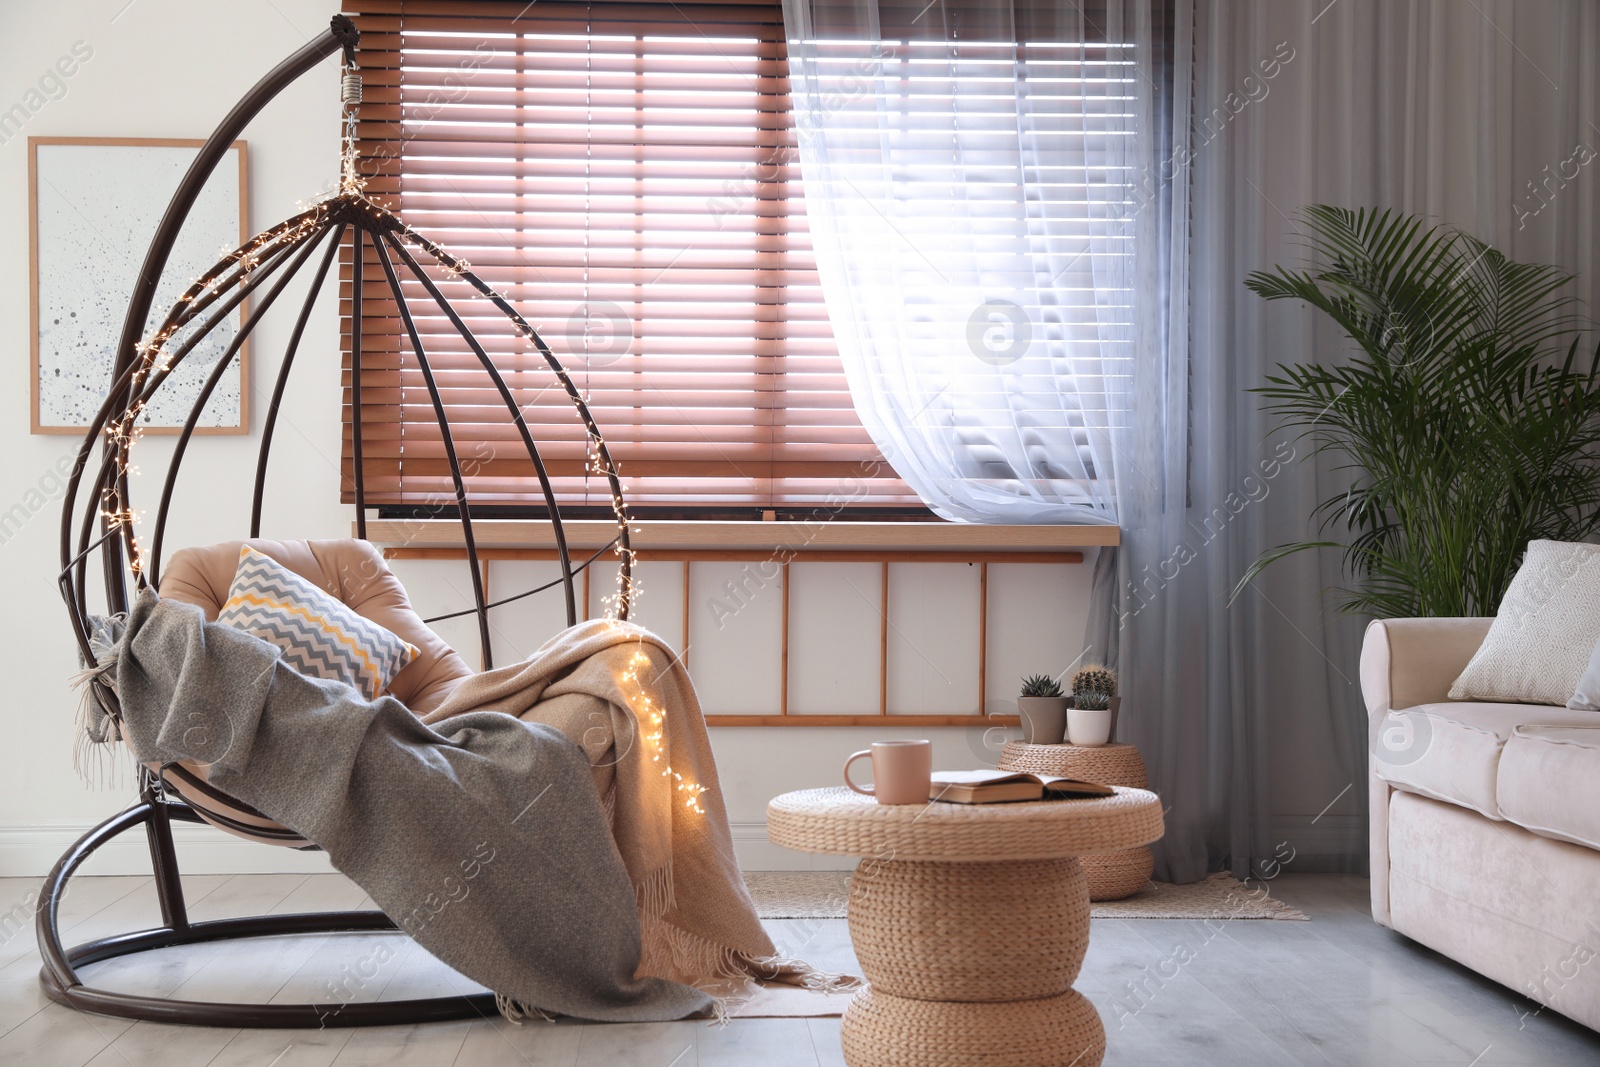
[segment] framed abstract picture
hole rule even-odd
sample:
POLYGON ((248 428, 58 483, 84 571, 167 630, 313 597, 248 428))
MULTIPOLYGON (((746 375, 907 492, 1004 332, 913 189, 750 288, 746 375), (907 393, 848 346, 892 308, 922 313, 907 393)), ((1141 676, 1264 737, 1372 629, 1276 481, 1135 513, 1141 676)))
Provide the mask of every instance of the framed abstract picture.
MULTIPOLYGON (((197 139, 29 138, 31 374, 31 428, 33 433, 82 433, 109 391, 113 358, 128 303, 145 253, 171 197, 203 142, 197 139)), ((164 272, 143 335, 151 334, 191 282, 247 238, 247 149, 243 140, 234 143, 207 183, 179 238, 164 272)), ((243 303, 184 360, 142 414, 141 424, 147 433, 177 433, 204 384, 233 341, 248 310, 243 303)), ((249 427, 250 354, 246 343, 218 384, 197 425, 196 433, 245 434, 249 427)))

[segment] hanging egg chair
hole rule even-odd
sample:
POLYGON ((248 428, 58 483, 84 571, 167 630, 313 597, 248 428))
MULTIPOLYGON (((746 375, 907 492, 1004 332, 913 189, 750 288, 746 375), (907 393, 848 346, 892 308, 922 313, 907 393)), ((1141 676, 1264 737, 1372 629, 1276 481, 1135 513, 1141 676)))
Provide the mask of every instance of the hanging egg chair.
MULTIPOLYGON (((614 552, 620 575, 611 615, 626 620, 633 594, 627 511, 617 470, 581 393, 537 332, 470 268, 363 194, 355 150, 355 122, 360 93, 354 23, 335 15, 328 30, 278 65, 240 100, 200 150, 163 217, 135 285, 112 370, 112 384, 82 441, 63 504, 60 584, 81 657, 94 664, 95 617, 90 594, 102 589, 107 617, 126 611, 134 592, 159 587, 171 506, 185 454, 209 400, 247 339, 295 278, 310 274, 265 414, 253 485, 247 537, 259 538, 274 432, 303 333, 340 248, 348 247, 352 274, 350 331, 351 475, 356 537, 365 542, 367 505, 362 408, 362 299, 369 253, 394 304, 435 415, 461 527, 475 605, 464 614, 476 615, 484 668, 493 665, 489 610, 544 590, 561 589, 568 626, 577 623, 574 577, 603 554, 614 552), (340 49, 344 52, 346 128, 339 193, 256 235, 194 282, 149 336, 140 338, 175 239, 213 168, 253 116, 289 84, 340 49), (430 315, 442 315, 459 335, 501 402, 540 485, 558 559, 560 579, 492 603, 487 598, 472 520, 472 505, 437 381, 402 287, 407 277, 426 293, 430 315), (570 555, 554 488, 516 395, 430 270, 465 283, 542 356, 587 435, 588 471, 607 480, 617 531, 614 539, 576 566, 570 555), (248 313, 203 383, 173 446, 148 539, 130 496, 131 453, 145 407, 203 340, 219 331, 248 298, 248 313)), ((139 802, 86 833, 64 854, 44 881, 37 919, 43 986, 51 998, 83 1010, 135 1019, 237 1027, 311 1027, 391 1024, 495 1015, 493 993, 398 1001, 285 1004, 242 1004, 147 997, 86 986, 76 971, 80 966, 148 950, 247 937, 397 929, 379 910, 260 916, 199 922, 188 919, 171 827, 172 822, 208 823, 261 842, 310 848, 300 837, 174 766, 139 769, 139 802), (60 905, 68 881, 89 856, 118 835, 143 827, 148 838, 163 926, 64 948, 60 934, 60 905)), ((94 680, 89 695, 114 722, 118 715, 115 692, 94 680)))

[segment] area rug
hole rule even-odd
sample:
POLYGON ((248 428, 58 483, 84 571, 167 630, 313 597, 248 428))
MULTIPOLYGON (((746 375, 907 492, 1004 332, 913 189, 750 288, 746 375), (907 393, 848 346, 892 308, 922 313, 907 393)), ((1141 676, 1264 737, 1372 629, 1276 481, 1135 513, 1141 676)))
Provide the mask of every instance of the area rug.
MULTIPOLYGON (((1096 918, 1182 919, 1186 920, 1229 919, 1309 920, 1307 915, 1272 895, 1270 884, 1254 880, 1248 886, 1227 873, 1216 873, 1201 881, 1185 885, 1150 882, 1139 892, 1125 900, 1091 903, 1091 915, 1096 918)), ((765 919, 845 919, 852 872, 825 871, 817 872, 744 872, 759 915, 765 919)))

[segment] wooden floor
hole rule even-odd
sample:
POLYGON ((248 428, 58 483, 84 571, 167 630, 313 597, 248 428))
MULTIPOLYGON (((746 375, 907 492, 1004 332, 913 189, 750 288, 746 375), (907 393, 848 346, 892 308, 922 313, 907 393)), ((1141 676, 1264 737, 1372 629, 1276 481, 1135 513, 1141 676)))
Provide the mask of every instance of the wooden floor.
MULTIPOLYGON (((1108 1065, 1345 1065, 1489 1067, 1498 1064, 1600 1064, 1600 1037, 1370 922, 1364 878, 1284 874, 1273 891, 1311 915, 1313 922, 1237 921, 1217 925, 1155 920, 1094 920, 1091 948, 1078 986, 1096 1003, 1109 1033, 1108 1065)), ((0 1062, 52 1067, 246 1067, 458 1065, 684 1067, 835 1067, 842 1064, 837 1019, 739 1019, 721 1030, 700 1022, 635 1025, 541 1023, 512 1026, 499 1019, 366 1030, 250 1031, 137 1024, 79 1013, 48 1001, 39 990, 32 926, 33 880, 0 878, 0 1062)), ((355 934, 173 950, 84 969, 105 987, 199 999, 322 1000, 328 981, 343 982, 364 999, 416 996, 473 986, 406 943, 355 934)), ((369 906, 362 892, 338 876, 196 877, 188 881, 194 918, 369 906)), ((72 943, 151 924, 155 915, 154 891, 146 878, 86 878, 76 881, 63 908, 72 943)), ((781 949, 830 969, 855 969, 843 920, 786 920, 767 922, 781 949)))

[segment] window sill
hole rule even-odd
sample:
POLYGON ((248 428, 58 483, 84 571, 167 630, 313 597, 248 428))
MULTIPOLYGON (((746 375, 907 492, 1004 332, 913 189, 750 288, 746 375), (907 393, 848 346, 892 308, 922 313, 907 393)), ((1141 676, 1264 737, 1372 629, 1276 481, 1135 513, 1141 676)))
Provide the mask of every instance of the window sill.
MULTIPOLYGON (((1022 559, 1048 555, 1061 562, 1076 549, 1119 545, 1120 528, 1106 525, 988 525, 942 522, 773 522, 637 520, 630 524, 632 546, 637 552, 673 559, 684 559, 687 553, 740 551, 787 552, 798 558, 894 557, 899 559, 933 557, 973 560, 986 556, 1022 559)), ((392 557, 400 558, 459 553, 464 547, 461 524, 452 520, 372 520, 367 523, 368 539, 392 557)), ((479 520, 472 523, 477 545, 484 557, 554 550, 552 526, 543 520, 479 520)), ((615 537, 615 523, 598 520, 573 520, 563 524, 573 554, 593 552, 615 537)))
POLYGON ((799 727, 939 727, 988 728, 1020 725, 1020 715, 995 713, 983 714, 974 712, 953 714, 859 714, 853 715, 796 713, 792 714, 759 713, 745 714, 705 714, 707 726, 768 728, 799 727))

